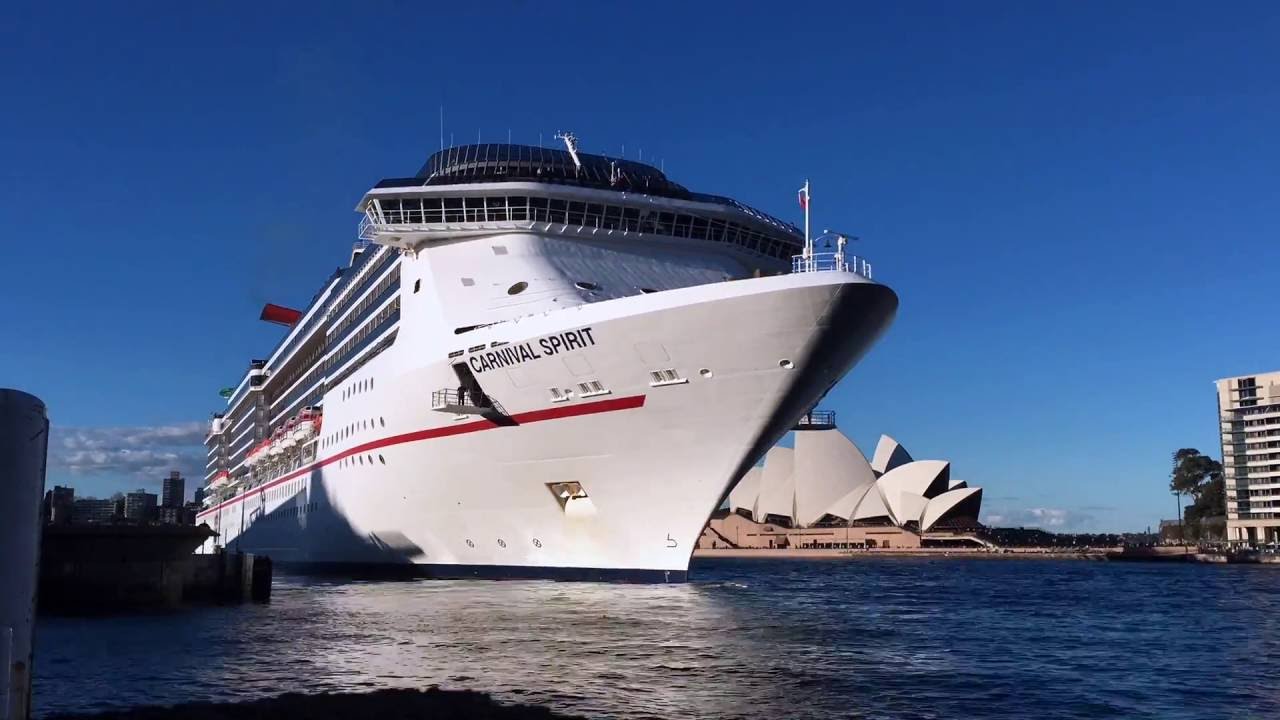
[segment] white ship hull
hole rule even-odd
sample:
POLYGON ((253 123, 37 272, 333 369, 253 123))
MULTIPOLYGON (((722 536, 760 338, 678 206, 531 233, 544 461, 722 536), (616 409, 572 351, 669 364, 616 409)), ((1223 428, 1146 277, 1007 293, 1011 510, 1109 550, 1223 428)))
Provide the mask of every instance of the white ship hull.
POLYGON ((220 534, 201 550, 220 547, 270 555, 278 563, 350 570, 372 567, 440 576, 542 577, 683 580, 699 532, 727 491, 872 345, 890 322, 898 303, 892 291, 851 272, 813 272, 702 285, 578 306, 475 330, 456 342, 473 347, 505 344, 444 362, 407 332, 343 386, 327 394, 315 462, 209 508, 197 517, 220 534), (432 410, 432 392, 458 385, 452 364, 465 360, 512 421, 504 423, 432 410), (599 380, 608 393, 553 402, 548 388, 575 389, 585 378, 599 380), (589 499, 562 504, 550 484, 579 482, 589 499), (561 353, 547 354, 539 341, 578 332, 561 353), (653 386, 653 370, 672 368, 686 381, 653 386))

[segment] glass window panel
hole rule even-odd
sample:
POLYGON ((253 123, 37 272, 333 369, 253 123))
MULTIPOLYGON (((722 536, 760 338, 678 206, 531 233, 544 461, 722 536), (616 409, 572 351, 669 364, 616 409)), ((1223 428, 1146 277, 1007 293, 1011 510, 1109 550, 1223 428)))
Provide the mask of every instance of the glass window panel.
POLYGON ((694 239, 707 239, 708 222, 705 218, 695 217, 693 219, 691 235, 694 239))
POLYGON ((677 237, 689 237, 690 233, 690 227, 692 219, 689 215, 679 214, 676 219, 672 234, 677 237))
POLYGON ((507 198, 509 216, 511 221, 523 221, 528 219, 527 206, 527 198, 522 196, 515 196, 507 198))
POLYGON ((490 197, 486 199, 486 216, 489 222, 502 222, 508 219, 505 205, 506 197, 490 197))

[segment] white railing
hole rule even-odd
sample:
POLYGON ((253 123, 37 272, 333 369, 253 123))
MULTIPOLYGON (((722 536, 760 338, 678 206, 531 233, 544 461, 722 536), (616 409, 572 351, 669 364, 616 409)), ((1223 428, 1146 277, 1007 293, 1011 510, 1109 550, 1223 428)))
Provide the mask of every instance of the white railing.
POLYGON ((361 241, 370 242, 374 241, 377 233, 382 224, 377 222, 367 211, 359 223, 357 236, 361 241))
POLYGON ((857 256, 836 252, 827 252, 808 255, 796 255, 792 257, 792 273, 827 271, 852 272, 868 279, 872 279, 871 265, 868 261, 857 256))

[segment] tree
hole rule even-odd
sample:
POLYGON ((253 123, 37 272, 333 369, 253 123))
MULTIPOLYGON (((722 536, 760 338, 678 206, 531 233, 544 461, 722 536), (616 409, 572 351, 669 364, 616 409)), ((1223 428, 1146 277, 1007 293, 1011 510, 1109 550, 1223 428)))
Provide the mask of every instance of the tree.
POLYGON ((1173 471, 1171 475, 1170 488, 1173 492, 1191 495, 1198 500, 1215 480, 1222 481, 1222 467, 1220 463, 1194 449, 1182 448, 1173 454, 1173 471))
POLYGON ((1170 489, 1175 493, 1192 495, 1194 501, 1185 511, 1184 535, 1185 539, 1200 539, 1204 533, 1203 523, 1207 519, 1225 514, 1225 485, 1221 463, 1194 449, 1184 447, 1173 454, 1174 467, 1171 474, 1170 489))

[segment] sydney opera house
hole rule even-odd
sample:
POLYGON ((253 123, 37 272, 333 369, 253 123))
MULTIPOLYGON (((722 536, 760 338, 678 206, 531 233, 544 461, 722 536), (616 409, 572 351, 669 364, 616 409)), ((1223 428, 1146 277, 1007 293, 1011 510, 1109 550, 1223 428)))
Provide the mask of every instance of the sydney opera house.
POLYGON ((751 469, 729 493, 727 511, 715 514, 698 545, 703 548, 811 547, 816 548, 876 547, 920 548, 925 540, 965 538, 978 524, 982 490, 950 477, 950 462, 938 460, 914 460, 904 447, 888 435, 881 436, 871 461, 835 427, 834 413, 814 412, 805 417, 794 431, 794 448, 776 446, 767 453, 763 465, 751 469))

